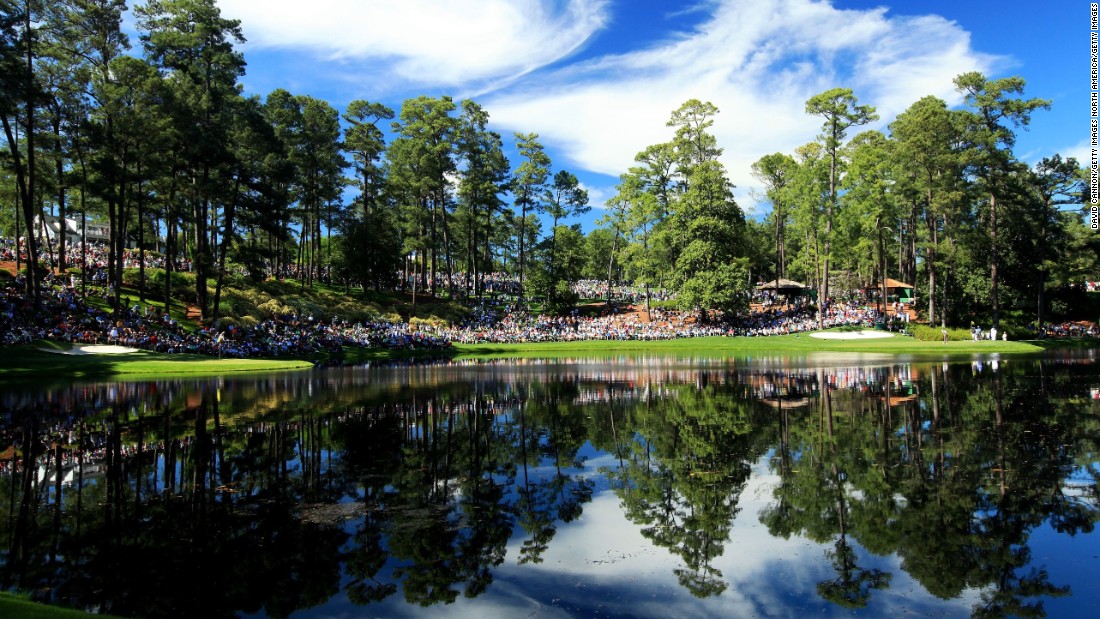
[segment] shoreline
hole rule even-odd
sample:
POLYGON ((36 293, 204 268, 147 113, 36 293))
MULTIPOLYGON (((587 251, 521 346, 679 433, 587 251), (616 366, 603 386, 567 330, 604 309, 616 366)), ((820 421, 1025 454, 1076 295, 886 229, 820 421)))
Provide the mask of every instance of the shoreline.
POLYGON ((544 358, 549 359, 604 358, 618 356, 635 356, 772 358, 778 356, 808 357, 820 353, 844 353, 935 360, 989 354, 1021 356, 1038 355, 1054 351, 1100 350, 1100 339, 1076 338, 1018 341, 975 341, 927 342, 901 336, 887 337, 821 338, 806 333, 778 336, 754 337, 729 337, 719 336, 665 340, 594 340, 557 342, 455 344, 446 350, 357 348, 347 349, 340 355, 317 358, 222 358, 141 351, 121 354, 56 354, 72 348, 56 342, 40 342, 30 345, 0 347, 0 385, 32 381, 105 380, 138 380, 144 378, 191 377, 304 370, 324 365, 354 365, 407 360, 520 359, 544 358))

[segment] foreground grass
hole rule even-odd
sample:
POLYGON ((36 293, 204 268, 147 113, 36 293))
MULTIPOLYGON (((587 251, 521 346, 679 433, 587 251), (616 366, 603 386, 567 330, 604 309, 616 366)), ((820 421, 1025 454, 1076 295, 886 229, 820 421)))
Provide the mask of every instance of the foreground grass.
POLYGON ((13 346, 0 348, 0 382, 7 383, 34 380, 38 382, 53 380, 94 379, 137 379, 145 377, 174 377, 205 376, 247 372, 266 372, 313 368, 312 362, 296 359, 220 359, 197 355, 151 353, 144 351, 112 355, 68 355, 49 352, 41 348, 65 348, 62 344, 43 342, 38 346, 13 346))
POLYGON ((104 619, 112 619, 112 615, 92 614, 79 611, 35 603, 12 594, 0 592, 0 617, 7 617, 23 619, 87 619, 93 617, 98 617, 104 619))

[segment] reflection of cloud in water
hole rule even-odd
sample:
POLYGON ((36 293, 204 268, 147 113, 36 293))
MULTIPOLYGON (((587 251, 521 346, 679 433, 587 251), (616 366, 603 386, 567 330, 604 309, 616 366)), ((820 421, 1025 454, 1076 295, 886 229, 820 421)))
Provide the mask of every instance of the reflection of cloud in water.
MULTIPOLYGON (((760 511, 772 502, 772 491, 780 479, 769 472, 766 457, 753 466, 753 473, 740 497, 739 508, 724 554, 712 563, 730 586, 719 598, 696 599, 678 583, 673 570, 684 566, 677 556, 647 540, 640 532, 640 526, 626 520, 617 495, 606 490, 593 498, 578 521, 561 525, 541 564, 516 569, 515 560, 524 537, 521 530, 514 535, 504 564, 496 571, 496 581, 486 596, 496 596, 494 589, 505 581, 519 578, 533 582, 519 586, 522 590, 542 589, 578 616, 691 617, 733 616, 802 617, 808 613, 828 617, 850 616, 851 611, 827 602, 818 596, 815 584, 835 575, 822 557, 831 544, 820 545, 799 536, 786 539, 771 536, 759 518, 760 511)), ((956 612, 945 611, 944 602, 928 594, 902 570, 897 560, 876 557, 861 550, 861 565, 875 567, 895 574, 889 589, 873 597, 868 608, 874 616, 924 615, 967 616, 978 597, 976 591, 950 602, 956 612)), ((600 458, 599 465, 611 464, 600 458)))

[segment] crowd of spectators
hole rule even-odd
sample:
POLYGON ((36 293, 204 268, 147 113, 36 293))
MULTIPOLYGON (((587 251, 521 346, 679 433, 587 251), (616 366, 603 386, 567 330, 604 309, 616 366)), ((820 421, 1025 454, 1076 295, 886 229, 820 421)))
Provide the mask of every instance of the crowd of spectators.
POLYGON ((1100 329, 1095 322, 1081 321, 1069 321, 1055 324, 1043 324, 1041 331, 1042 337, 1100 337, 1100 329))
POLYGON ((123 307, 109 311, 86 303, 68 282, 48 281, 42 283, 40 305, 37 310, 23 292, 23 277, 16 277, 0 289, 0 344, 25 343, 40 339, 83 344, 112 344, 167 353, 192 353, 233 357, 309 355, 321 352, 335 352, 345 346, 358 346, 388 348, 446 348, 450 342, 430 334, 416 331, 406 323, 396 322, 350 323, 339 319, 325 320, 311 316, 287 315, 266 320, 252 327, 224 326, 211 325, 189 330, 168 315, 146 306, 123 307))
MULTIPOLYGON (((639 309, 646 296, 643 287, 623 282, 612 282, 614 303, 598 315, 582 315, 578 310, 567 316, 534 315, 517 302, 518 279, 501 273, 480 274, 482 286, 491 293, 477 302, 466 319, 452 326, 380 321, 352 323, 336 318, 290 315, 272 317, 248 328, 229 324, 186 328, 150 305, 105 310, 85 302, 76 279, 49 276, 42 283, 40 308, 35 309, 24 295, 21 275, 0 289, 0 345, 46 339, 78 343, 108 343, 168 353, 193 353, 234 357, 302 355, 336 351, 348 346, 400 349, 443 349, 453 343, 510 343, 591 340, 657 340, 711 336, 765 336, 798 333, 843 325, 873 326, 887 319, 873 305, 854 301, 827 301, 820 314, 806 296, 790 299, 765 291, 756 293, 750 312, 732 317, 713 312, 704 320, 695 312, 656 308, 648 312, 639 309)), ((97 279, 106 266, 107 248, 91 243, 83 254, 78 246, 68 248, 70 264, 87 266, 97 279)), ((1065 323, 1045 326, 1042 334, 1050 336, 1097 335, 1096 323, 1065 323)), ((573 285, 580 298, 599 298, 607 292, 607 282, 583 279, 573 285)), ((12 242, 0 242, 0 260, 13 256, 12 242)), ((124 257, 124 266, 134 266, 140 255, 128 250, 124 257)), ((444 284, 465 284, 466 274, 458 273, 444 284)), ((650 298, 667 299, 672 296, 662 289, 653 289, 650 298)), ((147 267, 164 267, 155 256, 148 256, 147 267)), ((191 266, 183 260, 175 266, 184 271, 191 266)), ((111 291, 103 286, 105 300, 111 291)))

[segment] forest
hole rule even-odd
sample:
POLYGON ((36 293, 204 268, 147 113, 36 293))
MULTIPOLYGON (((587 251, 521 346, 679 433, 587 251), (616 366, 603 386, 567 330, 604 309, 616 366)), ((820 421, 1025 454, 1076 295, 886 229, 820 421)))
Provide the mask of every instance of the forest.
MULTIPOLYGON (((712 126, 722 103, 691 99, 669 114, 668 141, 641 149, 605 205, 593 205, 575 174, 553 164, 534 128, 505 137, 491 129, 490 112, 473 100, 423 96, 405 100, 398 110, 368 99, 352 100, 342 112, 324 100, 279 89, 264 97, 244 94, 241 23, 222 16, 214 0, 149 0, 132 8, 140 40, 133 42, 123 29, 124 0, 1 0, 0 109, 5 147, 0 152, 0 237, 25 240, 23 260, 73 272, 64 234, 52 248, 40 224, 43 215, 109 226, 107 285, 119 296, 127 247, 163 257, 163 299, 172 298, 173 270, 185 268, 195 275, 195 299, 203 319, 215 319, 223 312, 221 294, 228 278, 287 278, 374 290, 410 287, 427 295, 463 300, 482 295, 489 276, 515 278, 522 296, 540 299, 548 312, 567 313, 579 300, 572 284, 579 280, 625 281, 669 295, 680 310, 745 312, 757 283, 784 277, 802 281, 822 299, 886 296, 887 277, 914 284, 921 319, 935 325, 961 325, 974 320, 1031 324, 1079 315, 1088 305, 1084 283, 1100 279, 1100 237, 1084 222, 1085 171, 1076 159, 1054 155, 1029 166, 1014 153, 1015 137, 1051 102, 1027 96, 1025 79, 964 72, 953 79, 963 104, 957 108, 931 95, 915 102, 880 131, 867 129, 881 118, 850 89, 833 88, 806 100, 806 113, 821 120, 821 134, 792 152, 764 154, 751 166, 769 212, 761 218, 748 217, 736 200, 712 126), (595 206, 605 209, 596 227, 586 233, 576 219, 595 206)), ((36 296, 45 270, 26 269, 26 294, 36 296)), ((138 261, 142 291, 147 287, 145 261, 138 261)))

